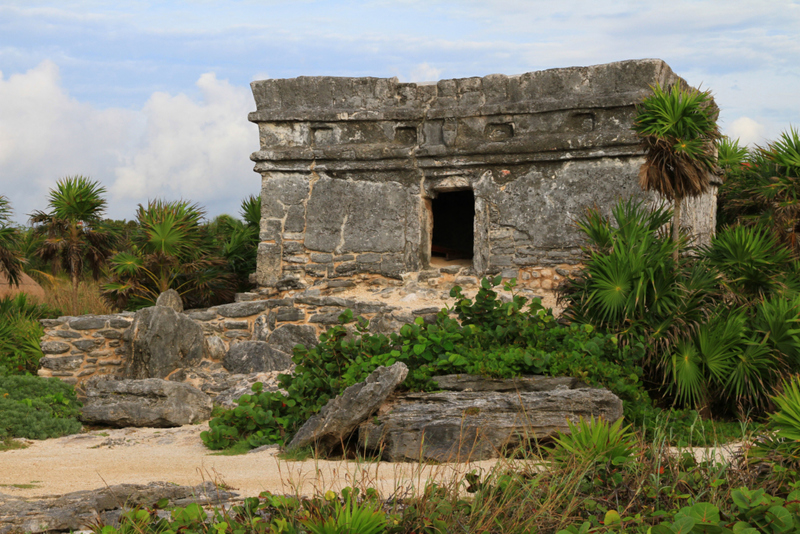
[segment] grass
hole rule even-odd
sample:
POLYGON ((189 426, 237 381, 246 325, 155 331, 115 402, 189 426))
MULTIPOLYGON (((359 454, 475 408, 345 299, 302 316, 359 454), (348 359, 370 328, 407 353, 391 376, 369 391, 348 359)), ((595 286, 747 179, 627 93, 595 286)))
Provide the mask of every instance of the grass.
POLYGON ((28 447, 28 445, 20 441, 8 437, 0 439, 0 452, 11 450, 15 450, 24 449, 28 447))
MULTIPOLYGON (((60 310, 65 314, 70 314, 72 307, 72 287, 69 278, 64 275, 55 276, 39 271, 29 272, 42 286, 45 291, 45 300, 41 303, 60 310)), ((78 287, 78 303, 79 315, 105 315, 114 313, 118 311, 102 297, 100 283, 89 278, 81 281, 78 287)))
POLYGON ((32 483, 27 483, 29 484, 0 484, 0 487, 12 488, 21 489, 32 489, 38 487, 37 485, 32 483))
MULTIPOLYGON (((357 461, 355 471, 341 465, 328 480, 315 464, 312 474, 291 470, 280 475, 285 487, 278 493, 265 492, 245 505, 252 511, 245 514, 235 508, 208 515, 208 526, 197 530, 203 532, 228 531, 209 526, 213 524, 248 533, 260 531, 247 525, 247 518, 262 514, 295 526, 280 532, 301 532, 300 520, 323 520, 345 498, 341 482, 359 490, 357 502, 372 499, 385 514, 387 527, 379 532, 388 534, 433 533, 445 534, 471 532, 555 533, 567 529, 572 533, 647 532, 650 527, 675 518, 674 514, 688 505, 707 503, 721 510, 724 523, 734 523, 741 512, 733 503, 732 495, 742 487, 765 488, 769 494, 785 498, 798 485, 796 467, 787 465, 782 472, 772 466, 753 464, 745 454, 722 462, 713 453, 697 458, 690 449, 670 449, 663 438, 669 430, 662 423, 653 433, 663 439, 645 440, 640 433, 625 434, 629 447, 613 459, 594 453, 596 444, 575 440, 576 455, 564 450, 520 448, 516 459, 500 458, 492 468, 480 469, 464 464, 430 465, 419 463, 395 464, 394 469, 409 469, 411 478, 396 479, 394 488, 381 488, 382 477, 375 466, 363 466, 357 461), (309 475, 315 480, 310 498, 307 485, 309 475)), ((279 456, 285 460, 302 460, 313 454, 310 448, 279 456)), ((754 508, 750 512, 756 520, 758 511, 754 508)), ((144 528, 142 534, 157 532, 144 528)))
POLYGON ((241 440, 230 448, 215 452, 210 455, 225 456, 233 456, 245 454, 252 450, 249 444, 246 440, 241 440))
POLYGON ((314 449, 309 446, 308 447, 296 448, 289 450, 282 450, 277 456, 281 459, 287 461, 304 461, 316 457, 314 449))

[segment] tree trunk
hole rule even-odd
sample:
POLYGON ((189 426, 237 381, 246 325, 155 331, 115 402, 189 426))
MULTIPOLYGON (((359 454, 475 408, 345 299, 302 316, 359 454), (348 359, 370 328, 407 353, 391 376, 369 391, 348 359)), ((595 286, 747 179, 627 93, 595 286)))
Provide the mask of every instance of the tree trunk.
POLYGON ((77 317, 78 313, 78 288, 79 284, 78 269, 74 257, 71 262, 71 270, 72 292, 72 315, 77 317))
POLYGON ((680 252, 678 244, 679 242, 679 233, 681 216, 682 198, 677 195, 674 200, 675 204, 673 216, 673 224, 672 239, 675 245, 675 249, 673 255, 674 262, 677 264, 680 252))

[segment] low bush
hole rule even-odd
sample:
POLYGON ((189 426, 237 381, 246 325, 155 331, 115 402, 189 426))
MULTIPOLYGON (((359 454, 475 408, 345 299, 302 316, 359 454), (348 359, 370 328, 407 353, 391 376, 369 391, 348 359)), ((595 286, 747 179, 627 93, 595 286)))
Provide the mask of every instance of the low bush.
MULTIPOLYGON (((341 324, 320 335, 320 344, 310 350, 297 345, 293 359, 296 365, 293 375, 279 375, 278 382, 287 394, 263 391, 258 383, 251 394, 239 399, 237 407, 221 414, 210 421, 210 430, 202 434, 203 442, 211 449, 223 449, 245 440, 253 447, 268 443, 286 443, 303 423, 348 386, 363 381, 374 369, 403 361, 410 370, 403 387, 417 391, 429 391, 437 388, 431 377, 444 374, 465 373, 504 378, 528 374, 547 374, 555 376, 575 376, 593 385, 608 387, 625 400, 650 404, 641 386, 639 361, 644 353, 643 346, 637 342, 621 346, 614 335, 598 333, 589 325, 564 326, 557 323, 549 310, 545 310, 537 298, 530 303, 516 294, 509 303, 501 301, 494 289, 502 282, 499 277, 485 280, 474 299, 466 298, 457 286, 450 294, 457 299, 453 309, 458 316, 454 319, 446 308, 439 313, 434 324, 426 324, 421 317, 389 336, 369 332, 367 320, 359 317, 352 326, 353 316, 349 310, 340 317, 341 324)), ((506 289, 513 291, 513 283, 507 283, 506 289)))
POLYGON ((719 417, 763 415, 782 376, 800 370, 800 298, 796 292, 798 261, 770 232, 757 226, 726 228, 713 238, 711 244, 674 260, 673 251, 686 245, 685 240, 675 243, 662 231, 671 214, 661 207, 651 211, 643 203, 631 200, 618 202, 608 219, 592 208, 577 223, 588 239, 585 266, 574 279, 566 281, 560 289, 560 300, 567 305, 563 316, 574 324, 590 325, 607 334, 616 335, 623 345, 640 343, 647 347, 642 377, 650 395, 663 407, 673 405, 696 410, 719 417))
POLYGON ((55 378, 45 378, 34 376, 8 376, 0 378, 0 438, 13 437, 33 439, 45 439, 79 432, 82 426, 76 419, 80 408, 73 387, 55 378))
POLYGON ((60 312, 44 305, 38 305, 30 301, 23 292, 13 297, 8 296, 0 299, 0 376, 15 374, 36 373, 42 353, 40 347, 40 339, 44 332, 38 319, 57 316, 60 312))

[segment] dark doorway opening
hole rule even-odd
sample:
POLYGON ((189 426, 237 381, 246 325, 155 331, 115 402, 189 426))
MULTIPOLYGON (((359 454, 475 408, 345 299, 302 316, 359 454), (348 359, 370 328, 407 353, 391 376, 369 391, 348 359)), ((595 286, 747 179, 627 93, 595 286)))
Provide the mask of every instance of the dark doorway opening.
POLYGON ((431 245, 431 256, 443 257, 447 260, 464 259, 472 259, 474 243, 474 219, 475 205, 474 194, 472 190, 461 190, 463 191, 445 192, 439 193, 437 197, 432 200, 433 227, 431 245))

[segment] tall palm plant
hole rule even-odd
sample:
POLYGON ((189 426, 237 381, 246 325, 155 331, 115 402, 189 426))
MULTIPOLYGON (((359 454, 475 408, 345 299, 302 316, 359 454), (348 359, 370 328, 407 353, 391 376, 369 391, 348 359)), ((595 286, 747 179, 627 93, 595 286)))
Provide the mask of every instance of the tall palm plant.
POLYGON ((31 221, 46 237, 39 251, 39 255, 45 260, 59 260, 70 276, 72 285, 72 315, 78 315, 78 288, 82 274, 88 267, 94 279, 98 279, 102 268, 111 253, 113 245, 113 235, 102 228, 101 219, 106 207, 106 200, 102 197, 106 190, 99 183, 83 176, 72 176, 58 181, 55 188, 49 191, 49 212, 38 211, 31 214, 31 221))
POLYGON ((0 273, 4 273, 7 277, 9 281, 9 285, 19 285, 19 276, 22 271, 23 260, 18 251, 18 232, 11 224, 11 215, 12 211, 8 199, 4 196, 0 194, 0 273))
POLYGON ((225 261, 213 253, 213 246, 202 223, 205 212, 198 205, 185 201, 175 201, 153 200, 146 206, 139 205, 136 215, 139 228, 133 236, 132 250, 118 253, 112 259, 112 280, 104 286, 106 296, 122 307, 137 307, 154 303, 160 293, 169 289, 176 289, 189 304, 207 305, 233 298, 230 276, 224 269, 225 261))
MULTIPOLYGON (((645 161, 640 170, 639 178, 641 187, 647 191, 655 191, 668 200, 674 202, 673 219, 673 241, 678 242, 682 203, 684 198, 699 196, 708 190, 710 183, 709 176, 716 168, 715 140, 721 137, 716 122, 717 110, 709 91, 685 89, 677 83, 666 90, 657 85, 653 89, 653 94, 644 99, 638 106, 633 128, 642 140, 646 151, 645 161)), ((680 253, 677 249, 673 253, 676 262, 680 253)))

